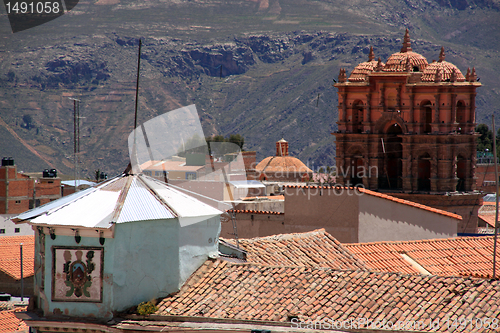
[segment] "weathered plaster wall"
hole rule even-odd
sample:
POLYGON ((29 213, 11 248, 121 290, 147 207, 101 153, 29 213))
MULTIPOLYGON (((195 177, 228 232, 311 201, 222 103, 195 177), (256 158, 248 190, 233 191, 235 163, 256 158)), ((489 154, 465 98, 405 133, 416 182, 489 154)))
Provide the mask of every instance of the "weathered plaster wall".
POLYGON ((321 228, 325 228, 325 230, 341 242, 358 242, 358 218, 359 204, 358 200, 359 194, 352 190, 345 189, 337 191, 331 188, 327 189, 311 188, 285 188, 285 220, 281 230, 276 230, 276 233, 301 232, 306 232, 321 228))
MULTIPOLYGON (((284 223, 285 218, 283 214, 278 215, 274 214, 252 213, 237 213, 235 219, 236 220, 237 232, 239 238, 250 238, 261 237, 284 233, 287 233, 284 223)), ((232 220, 230 219, 221 224, 222 226, 220 236, 223 238, 235 239, 232 220)))
POLYGON ((432 212, 387 200, 370 195, 362 195, 359 199, 359 242, 389 241, 412 240, 455 237, 457 233, 457 227, 459 220, 432 212))
POLYGON ((99 245, 99 237, 82 237, 81 242, 77 244, 74 237, 57 235, 54 241, 47 234, 45 238, 45 267, 44 271, 45 287, 43 297, 49 301, 40 305, 46 315, 59 313, 71 316, 86 317, 101 317, 108 318, 112 317, 112 311, 121 311, 145 301, 165 296, 178 290, 186 280, 208 257, 217 253, 218 236, 220 232, 220 217, 216 217, 181 228, 177 219, 134 222, 115 225, 115 233, 114 238, 106 238, 103 246, 99 245), (104 248, 103 276, 103 294, 102 303, 74 302, 51 302, 52 288, 52 267, 53 257, 52 246, 64 246, 81 247, 88 246, 104 248))
POLYGON ((197 269, 207 260, 209 256, 214 257, 218 256, 218 240, 221 230, 220 216, 219 216, 194 224, 179 228, 179 279, 176 290, 181 287, 184 283, 192 274, 197 269))
MULTIPOLYGON (((99 237, 82 237, 79 244, 76 243, 74 236, 64 236, 56 234, 56 237, 53 241, 49 235, 45 235, 45 256, 44 279, 44 291, 41 297, 47 300, 47 304, 41 304, 40 308, 44 309, 44 315, 59 314, 82 317, 111 317, 113 305, 112 293, 113 273, 114 239, 106 239, 104 246, 99 245, 99 237), (103 292, 102 303, 76 302, 58 302, 52 301, 52 280, 53 258, 53 246, 90 247, 104 247, 103 277, 103 292)), ((35 266, 35 273, 37 270, 37 266, 35 266)))

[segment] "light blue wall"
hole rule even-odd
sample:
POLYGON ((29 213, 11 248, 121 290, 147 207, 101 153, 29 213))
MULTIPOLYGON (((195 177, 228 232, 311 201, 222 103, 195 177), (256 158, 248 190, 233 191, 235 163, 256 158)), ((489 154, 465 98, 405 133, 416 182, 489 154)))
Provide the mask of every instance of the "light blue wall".
POLYGON ((52 240, 48 234, 45 238, 45 295, 48 302, 47 307, 41 302, 39 306, 46 316, 53 314, 55 309, 59 309, 64 314, 77 317, 88 317, 111 318, 113 311, 122 311, 143 301, 164 297, 173 292, 177 291, 191 274, 205 262, 209 256, 216 256, 218 247, 218 238, 220 231, 220 217, 215 217, 198 223, 181 228, 177 219, 147 221, 124 223, 115 225, 114 239, 106 238, 104 246, 103 281, 103 303, 72 302, 52 302, 52 246, 84 246, 101 247, 98 237, 83 237, 78 245, 73 237, 57 235, 56 239, 52 240))
POLYGON ((78 245, 73 236, 62 236, 56 234, 56 239, 53 241, 49 235, 45 235, 45 295, 48 301, 48 307, 43 308, 45 316, 53 314, 55 309, 59 309, 64 315, 83 317, 112 317, 113 301, 112 293, 113 271, 114 267, 113 263, 115 239, 105 239, 104 250, 103 279, 103 292, 102 303, 78 302, 55 302, 51 301, 52 297, 52 277, 53 255, 52 246, 90 247, 101 247, 98 237, 82 237, 78 245))

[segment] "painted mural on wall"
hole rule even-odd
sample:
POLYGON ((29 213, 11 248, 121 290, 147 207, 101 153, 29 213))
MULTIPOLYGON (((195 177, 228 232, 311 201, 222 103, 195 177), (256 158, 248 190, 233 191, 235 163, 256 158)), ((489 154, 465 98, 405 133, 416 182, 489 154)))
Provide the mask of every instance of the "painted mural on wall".
POLYGON ((104 253, 103 248, 85 247, 53 247, 53 263, 52 296, 52 301, 71 301, 102 302, 102 277, 104 253))

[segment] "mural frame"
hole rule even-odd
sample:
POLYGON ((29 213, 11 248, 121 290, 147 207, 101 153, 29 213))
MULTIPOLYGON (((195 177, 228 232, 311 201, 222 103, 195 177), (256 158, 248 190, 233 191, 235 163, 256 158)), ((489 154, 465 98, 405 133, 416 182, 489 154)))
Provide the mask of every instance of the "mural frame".
POLYGON ((104 247, 52 246, 52 277, 51 300, 55 302, 78 302, 103 303, 103 287, 104 247), (93 293, 98 292, 98 296, 94 298, 86 288, 92 288, 93 293), (71 275, 70 271, 76 272, 71 275), (91 284, 98 284, 93 286, 91 284))

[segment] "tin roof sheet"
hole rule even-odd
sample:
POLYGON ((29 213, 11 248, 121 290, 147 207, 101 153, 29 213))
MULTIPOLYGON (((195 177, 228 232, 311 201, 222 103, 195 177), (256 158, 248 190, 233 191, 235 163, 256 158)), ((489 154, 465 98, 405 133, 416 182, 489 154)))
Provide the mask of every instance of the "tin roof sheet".
POLYGON ((178 217, 182 226, 199 222, 220 214, 223 212, 203 203, 194 198, 174 189, 168 185, 153 178, 140 174, 138 175, 122 175, 93 187, 59 199, 17 216, 14 221, 30 220, 34 224, 61 226, 75 226, 93 228, 107 228, 111 226, 111 222, 121 223, 137 221, 169 219, 178 217))
POLYGON ((192 224, 223 213, 219 210, 179 191, 153 178, 141 175, 141 178, 149 188, 151 188, 164 202, 168 203, 168 205, 179 218, 181 225, 192 224))
POLYGON ((134 178, 130 186, 117 222, 120 223, 144 220, 155 220, 176 218, 175 214, 156 197, 138 178, 134 178))

